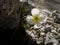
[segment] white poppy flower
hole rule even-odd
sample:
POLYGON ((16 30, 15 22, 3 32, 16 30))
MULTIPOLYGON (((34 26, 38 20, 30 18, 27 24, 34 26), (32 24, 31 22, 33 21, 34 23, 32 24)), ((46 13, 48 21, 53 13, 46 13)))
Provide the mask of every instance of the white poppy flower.
POLYGON ((48 17, 44 14, 39 12, 42 12, 37 8, 33 8, 31 11, 32 16, 30 15, 29 14, 26 18, 26 21, 30 24, 36 24, 35 27, 38 28, 36 25, 40 25, 42 23, 46 22, 47 18, 48 17))

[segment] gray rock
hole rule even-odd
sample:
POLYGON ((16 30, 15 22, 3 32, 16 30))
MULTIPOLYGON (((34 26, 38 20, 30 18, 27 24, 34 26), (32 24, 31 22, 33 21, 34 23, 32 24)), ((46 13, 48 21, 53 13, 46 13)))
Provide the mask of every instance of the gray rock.
POLYGON ((53 11, 53 10, 57 10, 60 11, 60 0, 30 0, 30 3, 34 3, 37 7, 45 8, 53 11))
POLYGON ((53 13, 52 15, 54 19, 55 24, 56 23, 60 24, 60 14, 58 13, 53 13), (56 18, 54 18, 54 17, 55 17, 56 18))

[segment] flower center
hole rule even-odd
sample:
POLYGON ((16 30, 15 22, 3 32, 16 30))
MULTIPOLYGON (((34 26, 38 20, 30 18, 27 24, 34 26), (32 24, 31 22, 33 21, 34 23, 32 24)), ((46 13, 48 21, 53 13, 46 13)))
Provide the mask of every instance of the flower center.
POLYGON ((40 22, 41 18, 40 19, 39 15, 37 15, 33 16, 33 19, 32 19, 34 23, 36 23, 40 22))

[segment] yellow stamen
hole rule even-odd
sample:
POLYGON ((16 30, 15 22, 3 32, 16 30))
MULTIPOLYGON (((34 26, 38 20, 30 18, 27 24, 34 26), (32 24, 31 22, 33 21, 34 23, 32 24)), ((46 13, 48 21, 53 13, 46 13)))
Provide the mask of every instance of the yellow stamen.
POLYGON ((36 23, 40 22, 41 19, 39 15, 37 15, 33 16, 33 19, 32 19, 34 23, 36 23))

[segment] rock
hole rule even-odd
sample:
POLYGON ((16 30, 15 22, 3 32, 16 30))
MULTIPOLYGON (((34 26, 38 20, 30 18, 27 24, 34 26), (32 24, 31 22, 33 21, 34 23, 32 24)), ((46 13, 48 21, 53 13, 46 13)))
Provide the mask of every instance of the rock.
POLYGON ((58 13, 53 13, 52 15, 54 19, 54 22, 60 24, 60 14, 58 13))

